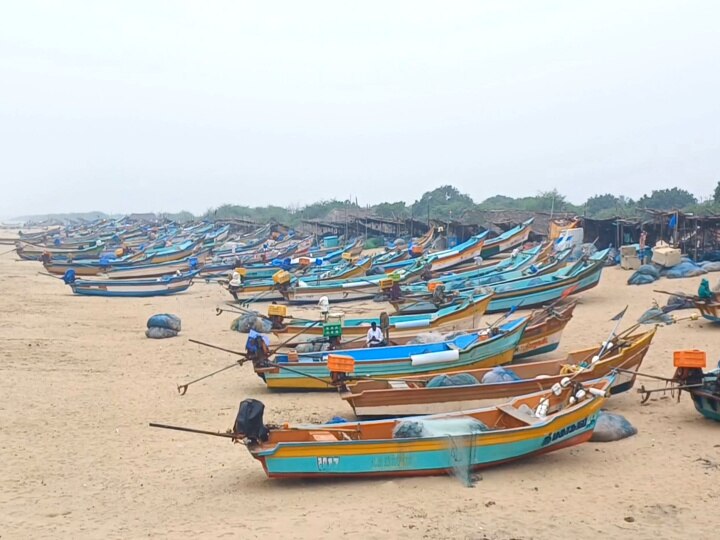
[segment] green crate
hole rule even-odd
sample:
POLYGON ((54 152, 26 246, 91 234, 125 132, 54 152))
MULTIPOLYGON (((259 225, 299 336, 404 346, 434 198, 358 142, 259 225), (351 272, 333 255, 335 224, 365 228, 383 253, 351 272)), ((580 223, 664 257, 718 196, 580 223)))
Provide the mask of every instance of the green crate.
POLYGON ((342 324, 325 324, 323 327, 323 337, 340 337, 342 334, 342 324))

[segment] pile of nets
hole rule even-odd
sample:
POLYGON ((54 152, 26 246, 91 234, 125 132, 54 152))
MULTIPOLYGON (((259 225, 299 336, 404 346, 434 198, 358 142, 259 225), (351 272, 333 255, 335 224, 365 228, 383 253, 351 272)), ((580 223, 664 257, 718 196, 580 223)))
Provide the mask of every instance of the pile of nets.
POLYGON ((398 420, 393 432, 393 438, 445 437, 450 436, 460 436, 487 431, 490 429, 482 422, 472 417, 462 417, 460 418, 417 419, 409 420, 398 420))
POLYGON ((298 344, 295 348, 296 352, 300 354, 305 354, 315 352, 320 352, 329 350, 330 346, 329 342, 323 338, 312 338, 303 343, 298 344))
POLYGON ((484 384, 492 384, 516 381, 520 380, 520 377, 513 371, 507 368, 501 366, 497 366, 484 375, 481 382, 484 384))
POLYGON ((416 336, 407 341, 407 344, 421 344, 438 343, 446 341, 445 334, 438 332, 428 332, 424 333, 418 334, 416 336))
POLYGON ((251 311, 235 319, 231 324, 230 329, 242 333, 249 333, 251 329, 261 333, 269 333, 272 329, 272 322, 268 319, 262 316, 257 312, 251 311))
POLYGON ((656 281, 660 278, 660 271, 654 264, 644 264, 628 279, 628 285, 639 285, 652 283, 656 281))
POLYGON ((720 271, 720 261, 703 261, 698 264, 705 272, 716 272, 720 271))
POLYGON ((708 272, 699 266, 693 261, 687 257, 683 257, 682 262, 670 268, 663 270, 662 275, 668 278, 673 279, 692 277, 699 276, 708 272))
POLYGON ((162 339, 176 336, 181 330, 181 320, 178 316, 171 314, 157 314, 150 317, 147 322, 147 329, 145 333, 148 338, 157 339, 162 339))
POLYGON ((657 324, 661 323, 667 325, 672 324, 675 322, 672 316, 659 307, 655 306, 655 307, 649 309, 640 316, 637 323, 644 324, 657 324))
POLYGON ((591 442, 608 442, 620 440, 637 434, 637 429, 628 422, 623 416, 602 410, 599 414, 596 423, 595 428, 591 437, 591 442))
POLYGON ((437 375, 427 383, 426 388, 450 387, 455 386, 459 386, 478 385, 478 380, 473 375, 466 373, 459 373, 455 374, 445 374, 437 375))
POLYGON ((666 305, 662 310, 667 313, 671 311, 683 309, 690 309, 694 308, 694 304, 691 298, 681 293, 676 294, 672 295, 668 298, 666 305))

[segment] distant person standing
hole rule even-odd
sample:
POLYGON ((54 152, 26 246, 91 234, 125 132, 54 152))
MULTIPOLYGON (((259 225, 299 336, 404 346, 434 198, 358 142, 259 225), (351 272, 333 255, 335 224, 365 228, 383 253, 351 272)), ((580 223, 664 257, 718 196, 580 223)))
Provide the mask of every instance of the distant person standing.
POLYGON ((647 239, 647 232, 643 230, 640 235, 639 242, 639 253, 640 263, 644 265, 645 254, 647 239))

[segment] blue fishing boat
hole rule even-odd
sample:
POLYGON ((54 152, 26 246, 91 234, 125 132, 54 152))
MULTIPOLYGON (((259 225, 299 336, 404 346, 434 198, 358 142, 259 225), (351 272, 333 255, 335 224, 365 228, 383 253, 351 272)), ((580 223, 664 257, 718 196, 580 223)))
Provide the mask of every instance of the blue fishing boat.
POLYGON ((509 283, 490 286, 484 289, 493 293, 493 297, 488 308, 488 313, 506 311, 518 306, 526 308, 547 304, 569 294, 576 294, 596 286, 600 279, 604 266, 607 250, 597 253, 589 258, 584 258, 579 261, 551 274, 514 281, 509 283))
MULTIPOLYGON (((489 330, 464 334, 446 342, 339 350, 343 358, 352 358, 354 367, 350 377, 388 378, 422 374, 441 373, 484 367, 490 367, 511 362, 528 321, 528 317, 522 317, 489 330)), ((300 354, 292 361, 288 355, 276 355, 273 365, 265 366, 261 363, 255 366, 256 373, 262 377, 269 389, 333 389, 331 372, 327 362, 335 354, 331 352, 300 354)))
POLYGON ((118 297, 148 297, 172 295, 185 291, 191 286, 197 271, 154 279, 118 280, 76 280, 73 274, 68 273, 63 279, 71 288, 75 294, 89 296, 118 297))

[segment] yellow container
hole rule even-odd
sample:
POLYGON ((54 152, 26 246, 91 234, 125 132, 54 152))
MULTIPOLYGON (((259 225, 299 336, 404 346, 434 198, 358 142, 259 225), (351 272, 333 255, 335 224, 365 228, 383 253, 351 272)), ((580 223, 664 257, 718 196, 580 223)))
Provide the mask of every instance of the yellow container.
POLYGON ((693 350, 688 350, 674 351, 673 356, 673 363, 676 368, 697 368, 702 369, 706 367, 706 353, 707 352, 695 349, 693 350))
POLYGON ((348 356, 340 355, 328 355, 327 362, 327 367, 330 372, 346 373, 350 373, 354 371, 354 366, 355 362, 353 358, 348 356))
POLYGON ((287 271, 281 270, 273 274, 272 278, 274 283, 279 284, 283 284, 291 282, 291 274, 287 271))
POLYGON ((242 267, 238 267, 234 269, 234 272, 238 273, 239 275, 244 277, 245 276, 247 275, 247 269, 242 267))
POLYGON ((383 290, 392 288, 394 281, 391 279, 382 279, 384 280, 380 280, 379 285, 382 291, 383 290))
POLYGON ((344 252, 342 255, 342 259, 347 261, 351 261, 353 257, 351 253, 349 252, 344 252))
POLYGON ((275 304, 268 305, 268 316, 274 316, 287 317, 287 306, 275 304))

